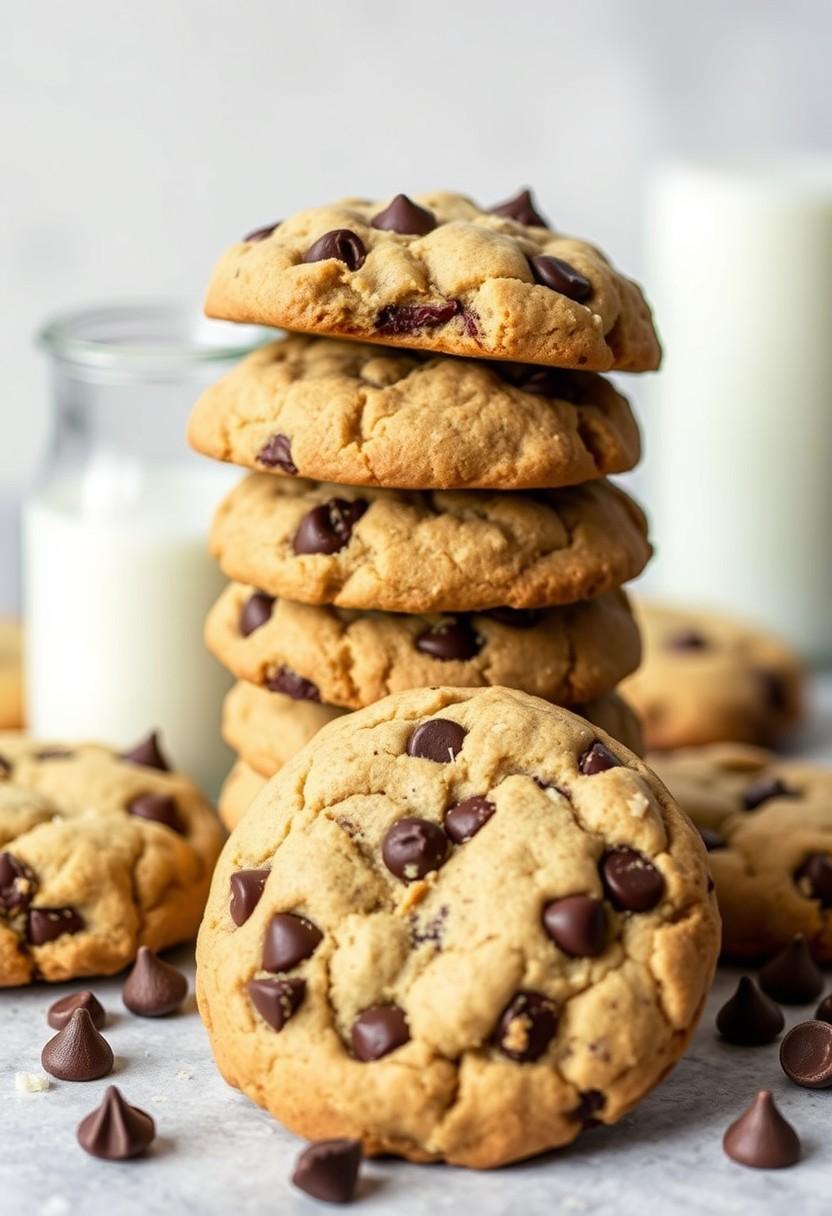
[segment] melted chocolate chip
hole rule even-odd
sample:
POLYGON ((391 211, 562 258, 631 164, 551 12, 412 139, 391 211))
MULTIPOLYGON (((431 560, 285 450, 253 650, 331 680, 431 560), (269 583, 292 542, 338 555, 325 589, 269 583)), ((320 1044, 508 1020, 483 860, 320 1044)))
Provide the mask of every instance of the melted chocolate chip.
POLYGON ((341 1138, 317 1141, 307 1146, 298 1157, 292 1176, 292 1183, 306 1194, 325 1202, 342 1204, 349 1203, 355 1198, 362 1155, 361 1141, 341 1138))
POLYGON ((759 975, 760 986, 767 995, 784 1004, 806 1004, 816 999, 823 990, 823 976, 812 958, 804 935, 796 935, 790 943, 761 969, 759 975))
POLYGON ((391 336, 407 334, 423 329, 435 328, 445 324, 464 311, 458 300, 448 300, 438 304, 388 305, 381 309, 375 320, 375 329, 377 333, 391 336))
POLYGON ((59 1079, 69 1081, 90 1081, 105 1076, 112 1071, 114 1060, 112 1049, 96 1028, 87 1009, 78 1007, 71 1015, 64 1027, 44 1046, 41 1056, 41 1063, 49 1074, 59 1079))
POLYGON ((260 590, 252 594, 242 608, 239 621, 239 632, 243 637, 247 637, 268 622, 272 615, 275 599, 260 590))
POLYGON ((608 747, 597 740, 581 755, 578 764, 579 771, 585 775, 594 775, 608 770, 612 768, 621 766, 621 763, 608 747))
POLYGON ((550 938, 562 951, 571 957, 595 957, 603 952, 606 942, 607 925, 603 904, 599 899, 584 895, 574 895, 546 903, 542 915, 543 927, 550 938))
POLYGON ((146 794, 135 797, 128 805, 128 813, 136 817, 162 825, 180 834, 184 834, 185 826, 180 818, 174 798, 168 795, 158 794, 146 794))
POLYGON ((276 972, 286 972, 311 957, 323 939, 323 934, 311 921, 300 915, 288 913, 280 913, 272 917, 267 928, 264 945, 262 964, 264 970, 276 972))
POLYGON ((351 1035, 353 1053, 359 1061, 368 1062, 380 1059, 407 1043, 411 1039, 405 1012, 398 1006, 392 1003, 370 1007, 359 1014, 352 1026, 351 1035))
POLYGON ((378 213, 371 221, 371 226, 376 229, 393 231, 400 234, 424 235, 432 231, 436 226, 436 220, 432 212, 416 204, 404 194, 398 194, 385 209, 378 213))
POLYGON ((514 220, 522 225, 548 228, 549 224, 536 209, 531 191, 527 189, 523 189, 514 196, 504 202, 489 208, 490 213, 514 220))
POLYGON ((296 475, 298 470, 292 459, 290 439, 284 434, 278 433, 271 437, 261 448, 256 457, 256 462, 267 468, 277 468, 289 475, 296 475))
POLYGON ((653 909, 664 894, 664 880, 661 874, 642 853, 627 847, 619 847, 608 852, 602 860, 600 871, 603 884, 608 898, 617 910, 640 913, 653 909))
POLYGON ((246 234, 243 238, 243 243, 249 243, 258 242, 268 238, 272 234, 282 221, 276 221, 275 223, 258 228, 246 234))
POLYGON ((479 614, 487 617, 501 624, 514 629, 526 630, 535 626, 540 618, 540 614, 537 610, 525 609, 515 609, 507 607, 497 607, 485 611, 479 614))
POLYGON ((744 976, 740 980, 734 993, 718 1012, 716 1018, 716 1027, 722 1037, 732 1044, 743 1046, 757 1046, 773 1042, 783 1029, 785 1022, 783 1013, 779 1006, 762 992, 750 977, 744 976))
POLYGON ((414 729, 409 738, 407 746, 407 754, 413 757, 425 758, 438 763, 452 762, 462 749, 467 731, 457 723, 446 719, 437 718, 428 720, 414 729))
POLYGON ((336 259, 342 262, 352 271, 360 269, 366 258, 365 246, 356 233, 348 229, 335 229, 326 233, 311 245, 302 258, 303 263, 313 263, 330 259, 336 259))
POLYGON ((354 527, 368 508, 368 503, 360 498, 352 501, 334 497, 314 508, 304 516, 299 525, 293 541, 293 550, 296 555, 317 554, 333 554, 340 551, 349 543, 354 527))
POLYGON ((798 887, 810 897, 819 901, 822 907, 832 907, 832 855, 820 853, 809 856, 795 873, 794 877, 798 887))
POLYGON ((261 897, 270 871, 263 869, 240 870, 230 876, 230 901, 229 910, 232 919, 237 926, 241 926, 249 919, 261 897))
POLYGON ((159 735, 157 731, 153 731, 128 752, 122 754, 121 758, 123 761, 164 772, 170 771, 170 765, 161 750, 159 742, 159 735))
POLYGON ((0 857, 0 913, 12 914, 26 910, 37 891, 37 882, 33 870, 9 852, 1 852, 0 857))
POLYGON ((750 811, 754 810, 766 802, 778 798, 800 798, 800 792, 790 787, 778 777, 763 776, 747 787, 743 795, 743 805, 745 810, 750 811))
POLYGON ((393 823, 384 836, 382 843, 382 857, 388 870, 403 881, 410 882, 422 878, 441 867, 447 854, 448 841, 441 827, 433 822, 416 817, 405 817, 393 823))
POLYGON ((111 1086, 106 1089, 102 1104, 84 1118, 79 1125, 76 1133, 79 1144, 89 1154, 100 1159, 113 1161, 133 1158, 142 1154, 152 1142, 155 1136, 155 1124, 151 1116, 142 1110, 127 1103, 116 1086, 111 1086))
POLYGON ((466 661, 476 656, 482 648, 484 641, 475 631, 467 620, 458 618, 449 618, 433 628, 422 633, 415 639, 415 646, 417 650, 441 661, 466 661))
POLYGON ((482 796, 473 796, 449 808, 444 814, 444 825, 446 833, 455 844, 463 844, 477 834, 494 813, 496 809, 495 804, 482 796))
POLYGON ((796 1084, 808 1089, 823 1089, 832 1087, 832 1025, 822 1020, 808 1020, 793 1027, 784 1037, 780 1050, 780 1063, 787 1076, 796 1084))
POLYGON ((187 994, 188 986, 186 977, 176 968, 160 959, 147 946, 140 946, 135 962, 123 986, 122 999, 126 1008, 135 1015, 145 1017, 156 1017, 168 1015, 179 1009, 187 994))
POLYGON ((530 268, 537 283, 569 298, 582 303, 591 297, 593 290, 591 282, 570 264, 552 255, 539 255, 528 258, 530 268))
POLYGON ((724 1151, 733 1160, 748 1167, 765 1169, 782 1168, 795 1164, 801 1156, 801 1144, 796 1132, 780 1113, 775 1104, 770 1091, 761 1090, 751 1105, 726 1131, 723 1140, 724 1151))
POLYGON ((726 843, 723 837, 717 831, 704 827, 699 827, 698 830, 703 843, 708 852, 716 851, 726 847, 726 843))
POLYGON ((88 990, 82 990, 59 999, 50 1006, 47 1015, 48 1026, 60 1031, 69 1021, 76 1009, 83 1008, 88 1012, 95 1028, 100 1030, 104 1026, 106 1019, 105 1010, 92 992, 88 990))
POLYGON ((274 979, 254 979, 248 983, 247 990, 253 1005, 267 1023, 276 1031, 280 1031, 300 1007, 305 997, 306 985, 304 980, 299 978, 278 980, 274 979))
POLYGON ((534 991, 520 991, 513 998, 502 1014, 498 1026, 496 1037, 497 1045, 504 1054, 516 1062, 534 1062, 545 1052, 557 1029, 558 1015, 554 1002, 542 994, 534 991))
POLYGON ((26 939, 32 946, 39 946, 53 941, 65 934, 74 934, 84 930, 85 924, 81 916, 72 907, 38 907, 29 909, 26 922, 26 939))
POLYGON ((287 666, 283 665, 276 669, 266 680, 266 686, 270 691, 283 694, 295 700, 320 702, 320 693, 316 684, 309 680, 304 678, 287 666))

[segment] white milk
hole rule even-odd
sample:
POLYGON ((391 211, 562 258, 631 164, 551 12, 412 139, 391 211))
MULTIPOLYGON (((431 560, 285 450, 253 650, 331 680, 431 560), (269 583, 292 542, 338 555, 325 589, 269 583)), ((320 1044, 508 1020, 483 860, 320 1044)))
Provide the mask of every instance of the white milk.
POLYGON ((758 167, 671 166, 656 177, 651 191, 647 232, 649 285, 666 351, 663 369, 651 391, 648 422, 658 551, 651 585, 661 593, 735 609, 779 629, 812 659, 832 659, 832 549, 828 535, 832 519, 832 162, 758 167))
POLYGON ((231 679, 203 647, 201 626, 224 581, 207 552, 207 532, 212 512, 228 483, 228 470, 182 466, 148 470, 114 458, 97 461, 94 472, 82 480, 58 481, 30 499, 24 512, 24 587, 27 633, 26 672, 29 722, 32 733, 47 739, 99 739, 126 747, 158 727, 172 764, 192 775, 213 795, 232 760, 219 738, 221 701, 231 679))

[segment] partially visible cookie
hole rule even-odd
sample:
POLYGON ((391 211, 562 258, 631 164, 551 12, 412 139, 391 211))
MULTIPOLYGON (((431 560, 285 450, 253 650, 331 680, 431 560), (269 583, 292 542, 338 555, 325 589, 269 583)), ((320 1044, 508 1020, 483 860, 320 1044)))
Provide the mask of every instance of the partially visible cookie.
POLYGON ((217 510, 211 533, 211 549, 228 578, 261 588, 270 594, 305 603, 333 603, 343 607, 414 613, 474 611, 493 607, 534 608, 592 598, 614 589, 640 573, 651 554, 645 517, 636 503, 607 481, 531 494, 463 491, 427 492, 347 487, 253 473, 233 488, 217 510))
POLYGON ((587 373, 577 375, 555 369, 418 355, 365 345, 296 335, 258 349, 203 394, 190 417, 189 439, 205 455, 254 469, 346 484, 429 489, 469 488, 516 489, 576 484, 632 468, 641 453, 638 428, 626 400, 603 378, 587 373))
POLYGON ((218 805, 219 816, 225 827, 231 832, 251 805, 264 786, 266 779, 242 760, 237 760, 228 774, 219 794, 218 805))
POLYGON ((388 205, 352 198, 299 212, 288 219, 257 231, 229 249, 214 270, 205 303, 208 316, 443 353, 596 370, 650 371, 658 367, 661 354, 650 311, 638 286, 615 270, 597 247, 558 233, 519 208, 483 210, 466 197, 445 191, 408 199, 401 194, 388 205))
POLYGON ((21 728, 24 721, 22 663, 22 632, 18 622, 10 618, 0 618, 0 730, 12 730, 21 728))
POLYGON ((157 950, 194 937, 200 920, 213 867, 222 842, 222 831, 212 807, 186 776, 158 768, 160 756, 153 748, 142 749, 139 761, 124 758, 106 747, 89 744, 54 745, 0 735, 0 987, 20 985, 37 978, 57 982, 80 976, 116 973, 133 960, 141 944, 157 950))
POLYGON ((638 601, 634 607, 643 634, 644 656, 641 668, 625 681, 621 690, 642 717, 648 749, 668 749, 724 741, 734 741, 771 745, 781 738, 803 715, 804 670, 797 656, 783 641, 768 633, 730 617, 638 601))

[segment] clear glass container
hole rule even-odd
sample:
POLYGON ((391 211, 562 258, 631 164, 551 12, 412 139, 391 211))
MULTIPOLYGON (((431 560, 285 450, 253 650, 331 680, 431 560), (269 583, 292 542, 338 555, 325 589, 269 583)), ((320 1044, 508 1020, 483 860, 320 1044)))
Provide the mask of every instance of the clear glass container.
POLYGON ((214 506, 240 473, 194 455, 185 439, 188 413, 200 391, 266 338, 267 331, 206 321, 184 304, 114 304, 60 316, 47 324, 38 339, 50 358, 53 422, 48 454, 23 510, 23 578, 26 645, 27 726, 37 737, 63 739, 95 738, 125 747, 157 728, 173 764, 191 774, 214 794, 232 758, 219 740, 221 702, 231 680, 202 646, 203 620, 223 581, 207 550, 207 533, 214 506))

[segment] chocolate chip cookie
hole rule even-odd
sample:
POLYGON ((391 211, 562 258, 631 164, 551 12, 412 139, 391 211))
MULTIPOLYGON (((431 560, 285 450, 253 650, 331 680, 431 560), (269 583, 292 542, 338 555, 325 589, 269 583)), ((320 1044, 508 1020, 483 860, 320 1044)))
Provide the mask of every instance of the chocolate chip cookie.
POLYGON ((769 745, 779 741, 803 716, 804 673, 797 655, 784 643, 772 635, 730 617, 640 601, 635 605, 644 645, 643 665, 622 685, 622 691, 642 717, 648 749, 668 749, 728 740, 769 745))
POLYGON ((366 1151, 485 1168, 520 1159, 575 1140, 587 1123, 614 1123, 671 1069, 692 1035, 712 977, 718 945, 718 919, 701 840, 652 773, 626 749, 563 709, 512 690, 422 689, 396 695, 331 724, 274 780, 235 830, 218 864, 198 944, 198 1000, 218 1065, 227 1079, 305 1138, 360 1138, 366 1151))
POLYGON ((523 365, 434 357, 333 340, 293 336, 260 348, 204 393, 190 418, 189 439, 203 454, 249 468, 346 484, 427 489, 480 488, 505 490, 575 484, 632 468, 641 454, 638 429, 626 400, 602 377, 523 365))
POLYGON ((0 986, 22 985, 34 979, 61 981, 80 976, 115 973, 131 962, 142 944, 156 951, 194 936, 201 916, 212 870, 222 842, 222 831, 212 807, 186 776, 170 771, 153 737, 126 755, 92 744, 53 745, 0 734, 0 986))
POLYGON ((524 609, 569 603, 604 594, 639 574, 651 554, 645 517, 634 501, 604 479, 581 486, 530 493, 455 491, 426 492, 350 487, 252 473, 236 486, 218 508, 211 532, 211 550, 228 578, 261 588, 269 594, 305 603, 333 603, 341 607, 411 613, 466 612, 506 606, 524 609))

